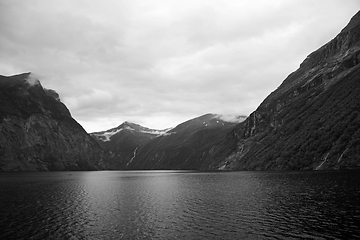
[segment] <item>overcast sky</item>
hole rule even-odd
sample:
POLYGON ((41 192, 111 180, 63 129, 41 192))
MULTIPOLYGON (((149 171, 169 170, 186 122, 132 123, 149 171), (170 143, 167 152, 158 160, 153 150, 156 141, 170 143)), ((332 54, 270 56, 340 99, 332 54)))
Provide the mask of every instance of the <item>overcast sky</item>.
POLYGON ((208 113, 248 115, 255 110, 265 97, 279 86, 286 76, 297 69, 306 56, 336 36, 360 8, 360 1, 354 0, 157 0, 0 0, 0 75, 9 75, 27 72, 33 72, 44 87, 56 90, 77 121, 89 132, 109 129, 127 121, 135 122, 147 127, 161 129, 174 126, 186 120, 208 113))

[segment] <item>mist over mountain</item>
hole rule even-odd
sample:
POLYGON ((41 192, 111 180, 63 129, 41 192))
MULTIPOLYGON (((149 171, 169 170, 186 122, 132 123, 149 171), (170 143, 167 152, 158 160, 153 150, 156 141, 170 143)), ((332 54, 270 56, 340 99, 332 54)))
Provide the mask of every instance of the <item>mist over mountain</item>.
POLYGON ((60 100, 59 96, 54 90, 50 90, 43 88, 39 80, 35 79, 30 73, 26 73, 8 77, 0 76, 0 170, 7 171, 25 171, 48 170, 98 170, 106 168, 104 162, 104 156, 101 148, 71 116, 70 112, 60 100))

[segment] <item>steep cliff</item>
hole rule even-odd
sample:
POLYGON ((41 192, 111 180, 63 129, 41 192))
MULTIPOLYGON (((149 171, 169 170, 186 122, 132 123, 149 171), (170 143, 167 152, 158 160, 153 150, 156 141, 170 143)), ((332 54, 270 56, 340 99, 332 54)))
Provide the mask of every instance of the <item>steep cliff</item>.
POLYGON ((103 169, 105 166, 103 160, 103 151, 95 140, 91 138, 81 126, 71 117, 70 113, 64 104, 60 102, 59 96, 55 91, 44 89, 41 84, 37 79, 33 79, 30 73, 26 73, 9 77, 0 76, 0 170, 5 171, 70 170, 92 170, 103 169))
POLYGON ((271 93, 247 119, 228 134, 226 138, 216 149, 210 157, 210 169, 240 169, 275 170, 298 169, 347 169, 360 168, 360 44, 360 12, 358 12, 344 29, 331 41, 309 55, 295 72, 291 73, 275 91, 271 93))

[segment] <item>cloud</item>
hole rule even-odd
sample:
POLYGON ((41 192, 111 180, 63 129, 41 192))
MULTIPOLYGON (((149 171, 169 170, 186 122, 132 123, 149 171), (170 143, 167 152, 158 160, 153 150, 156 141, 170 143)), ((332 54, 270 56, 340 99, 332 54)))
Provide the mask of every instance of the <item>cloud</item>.
POLYGON ((102 130, 115 126, 126 120, 156 128, 166 128, 208 112, 222 114, 248 115, 260 104, 262 100, 282 82, 288 74, 297 69, 302 60, 310 53, 331 39, 341 30, 360 7, 360 2, 355 0, 343 1, 338 0, 324 1, 297 0, 291 1, 284 0, 268 1, 264 0, 224 1, 215 0, 183 1, 168 0, 146 1, 139 0, 123 1, 61 0, 0 0, 0 74, 7 75, 30 71, 36 74, 44 87, 56 90, 75 118, 90 132, 102 130))
POLYGON ((27 77, 26 80, 29 85, 32 86, 40 84, 40 81, 39 81, 37 76, 34 74, 30 73, 27 77))
POLYGON ((229 122, 238 123, 243 122, 246 118, 245 116, 241 116, 235 115, 225 114, 227 115, 216 115, 216 117, 224 121, 229 122))

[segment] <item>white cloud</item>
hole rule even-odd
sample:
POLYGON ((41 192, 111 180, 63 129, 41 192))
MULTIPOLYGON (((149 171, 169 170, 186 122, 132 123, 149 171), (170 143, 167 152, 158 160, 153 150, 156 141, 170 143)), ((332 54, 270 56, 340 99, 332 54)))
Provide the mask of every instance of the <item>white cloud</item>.
POLYGON ((321 0, 317 1, 303 0, 289 1, 285 0, 269 1, 264 0, 224 1, 216 0, 182 1, 168 0, 146 1, 139 0, 127 1, 110 0, 105 2, 86 0, 0 0, 0 74, 7 75, 31 71, 38 75, 44 87, 56 90, 75 118, 89 131, 103 130, 118 125, 125 120, 160 129, 176 125, 185 120, 207 113, 246 115, 255 110, 262 100, 282 82, 288 74, 295 70, 307 55, 331 39, 341 30, 360 7, 360 1, 321 0))
POLYGON ((228 122, 239 123, 245 120, 247 118, 244 116, 242 116, 227 114, 223 115, 216 115, 216 117, 224 121, 228 122))

